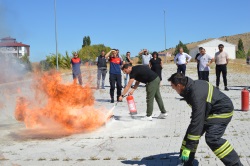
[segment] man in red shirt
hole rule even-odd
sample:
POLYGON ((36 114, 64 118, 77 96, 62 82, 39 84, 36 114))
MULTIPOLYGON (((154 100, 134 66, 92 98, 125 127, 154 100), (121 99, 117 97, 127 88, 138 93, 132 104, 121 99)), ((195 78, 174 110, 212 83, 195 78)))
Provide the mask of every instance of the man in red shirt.
POLYGON ((71 62, 70 66, 72 70, 72 72, 73 78, 75 83, 76 79, 78 79, 79 84, 82 85, 82 79, 80 67, 81 63, 81 59, 79 58, 77 53, 74 53, 74 56, 71 60, 71 62))

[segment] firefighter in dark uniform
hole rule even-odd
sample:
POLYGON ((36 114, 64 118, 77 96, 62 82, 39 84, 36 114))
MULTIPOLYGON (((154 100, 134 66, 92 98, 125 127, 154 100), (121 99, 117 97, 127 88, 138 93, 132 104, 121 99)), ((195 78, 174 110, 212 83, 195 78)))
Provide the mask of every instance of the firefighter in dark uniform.
POLYGON ((192 166, 195 155, 196 150, 199 142, 200 137, 205 133, 205 139, 207 144, 217 157, 227 166, 242 166, 239 157, 236 152, 228 141, 222 138, 227 126, 232 118, 234 108, 231 100, 223 93, 213 86, 208 82, 201 80, 193 81, 191 78, 187 77, 180 73, 175 73, 167 80, 171 82, 172 88, 176 90, 176 92, 182 96, 185 101, 192 107, 191 121, 186 132, 186 134, 182 143, 180 154, 180 157, 183 162, 185 166, 192 166))

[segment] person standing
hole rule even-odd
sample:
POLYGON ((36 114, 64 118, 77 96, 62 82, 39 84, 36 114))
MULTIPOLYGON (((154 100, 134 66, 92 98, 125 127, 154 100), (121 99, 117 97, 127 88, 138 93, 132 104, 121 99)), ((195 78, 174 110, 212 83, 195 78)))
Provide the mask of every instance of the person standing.
POLYGON ((139 52, 139 55, 142 59, 142 65, 145 65, 149 67, 149 62, 152 57, 152 55, 148 53, 148 50, 147 49, 143 49, 143 50, 139 52))
POLYGON ((163 69, 162 65, 162 61, 161 58, 158 57, 158 53, 157 52, 153 52, 152 54, 153 58, 149 61, 149 65, 152 71, 154 71, 159 77, 162 82, 162 67, 163 69))
POLYGON ((110 91, 111 103, 114 103, 114 95, 115 85, 116 83, 117 93, 117 102, 118 100, 118 99, 121 94, 122 87, 121 82, 121 66, 123 63, 122 59, 118 57, 117 51, 113 49, 112 50, 108 52, 105 56, 106 59, 109 59, 110 65, 110 69, 109 73, 110 75, 109 79, 110 85, 110 91), (109 54, 113 53, 112 54, 112 55, 109 54))
POLYGON ((105 79, 107 71, 107 59, 105 57, 105 52, 103 49, 101 52, 101 55, 96 58, 97 68, 98 66, 97 75, 97 89, 101 88, 100 87, 100 82, 102 76, 102 89, 105 89, 104 84, 105 86, 105 79))
POLYGON ((172 88, 181 96, 183 97, 187 104, 191 106, 192 110, 191 116, 191 120, 186 132, 180 151, 180 157, 184 164, 184 166, 193 166, 195 155, 199 142, 201 136, 205 133, 205 139, 207 144, 217 157, 227 166, 242 166, 239 157, 234 149, 231 144, 227 140, 222 138, 223 135, 228 125, 232 118, 233 114, 234 107, 232 102, 230 98, 213 86, 211 83, 199 80, 195 81, 181 73, 174 73, 168 80, 171 84, 172 88))
POLYGON ((77 53, 74 53, 73 56, 74 56, 71 60, 70 66, 72 70, 72 73, 74 82, 76 82, 76 79, 78 79, 79 84, 82 85, 82 79, 80 67, 81 65, 81 59, 79 58, 77 53))
POLYGON ((191 56, 184 52, 182 47, 179 48, 179 53, 175 56, 174 61, 176 63, 177 67, 177 72, 179 73, 183 73, 185 76, 186 71, 186 67, 187 63, 191 60, 191 56))
POLYGON ((216 66, 216 86, 219 90, 220 78, 220 74, 222 73, 224 85, 224 90, 228 91, 229 90, 227 86, 227 65, 229 61, 229 57, 227 53, 223 51, 224 47, 224 45, 222 44, 220 44, 218 45, 219 51, 215 53, 215 57, 214 58, 216 66))
POLYGON ((197 59, 199 62, 199 70, 200 80, 204 80, 209 82, 209 75, 210 67, 209 67, 210 65, 213 61, 213 57, 207 54, 206 53, 204 48, 202 48, 200 52, 200 54, 197 58, 197 59))
MULTIPOLYGON (((130 57, 131 53, 129 51, 126 53, 125 64, 130 64, 132 66, 133 61, 132 60, 130 57)), ((125 88, 129 79, 129 74, 125 74, 124 81, 124 86, 125 88)))
POLYGON ((129 64, 125 64, 122 68, 123 72, 130 75, 130 79, 127 85, 121 94, 120 98, 119 96, 119 101, 122 101, 123 97, 126 95, 134 81, 135 80, 137 81, 136 82, 132 89, 128 94, 132 96, 135 90, 136 90, 140 83, 141 82, 145 83, 146 85, 146 97, 147 107, 146 116, 141 120, 147 120, 152 121, 152 117, 154 100, 155 99, 158 105, 161 112, 161 114, 157 117, 160 119, 165 119, 167 115, 163 102, 160 92, 160 79, 156 73, 151 70, 150 70, 148 66, 141 65, 133 66, 129 64))
POLYGON ((199 65, 199 60, 197 60, 198 57, 201 53, 201 51, 203 47, 199 47, 199 53, 197 53, 195 57, 195 61, 197 62, 197 69, 198 79, 200 79, 199 65))

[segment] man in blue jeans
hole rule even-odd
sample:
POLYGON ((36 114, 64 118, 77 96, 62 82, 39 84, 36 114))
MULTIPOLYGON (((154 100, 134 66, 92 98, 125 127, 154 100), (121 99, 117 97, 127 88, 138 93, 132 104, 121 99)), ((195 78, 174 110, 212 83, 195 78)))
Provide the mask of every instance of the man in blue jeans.
POLYGON ((174 61, 176 64, 178 68, 177 67, 177 72, 179 73, 183 73, 185 75, 186 70, 186 66, 189 61, 191 60, 191 56, 184 52, 183 53, 183 49, 181 46, 179 49, 179 53, 175 56, 174 61))
POLYGON ((110 91, 111 103, 114 103, 114 95, 115 85, 116 83, 117 91, 117 102, 118 100, 118 99, 121 94, 122 89, 121 80, 121 66, 123 63, 122 59, 119 56, 118 58, 118 54, 117 50, 113 49, 112 50, 108 52, 105 56, 106 59, 109 59, 110 65, 110 73, 109 71, 110 76, 109 80, 110 84, 110 91), (112 54, 112 55, 109 54, 113 53, 112 54))

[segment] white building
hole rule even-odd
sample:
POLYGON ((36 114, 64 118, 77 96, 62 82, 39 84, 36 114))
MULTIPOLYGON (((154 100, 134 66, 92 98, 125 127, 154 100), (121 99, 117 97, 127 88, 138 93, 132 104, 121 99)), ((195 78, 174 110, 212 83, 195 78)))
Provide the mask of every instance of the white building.
POLYGON ((208 42, 201 44, 190 50, 189 56, 190 55, 194 59, 197 53, 199 53, 199 49, 197 48, 201 47, 205 48, 207 54, 212 56, 216 55, 214 54, 219 51, 218 46, 219 44, 223 44, 224 46, 224 51, 228 53, 230 59, 235 59, 236 57, 236 45, 217 39, 213 39, 215 40, 212 40, 208 42))
POLYGON ((0 39, 0 53, 3 54, 9 55, 13 55, 19 58, 20 58, 26 54, 29 58, 30 52, 30 46, 22 43, 21 42, 17 42, 15 38, 8 37, 0 39))

